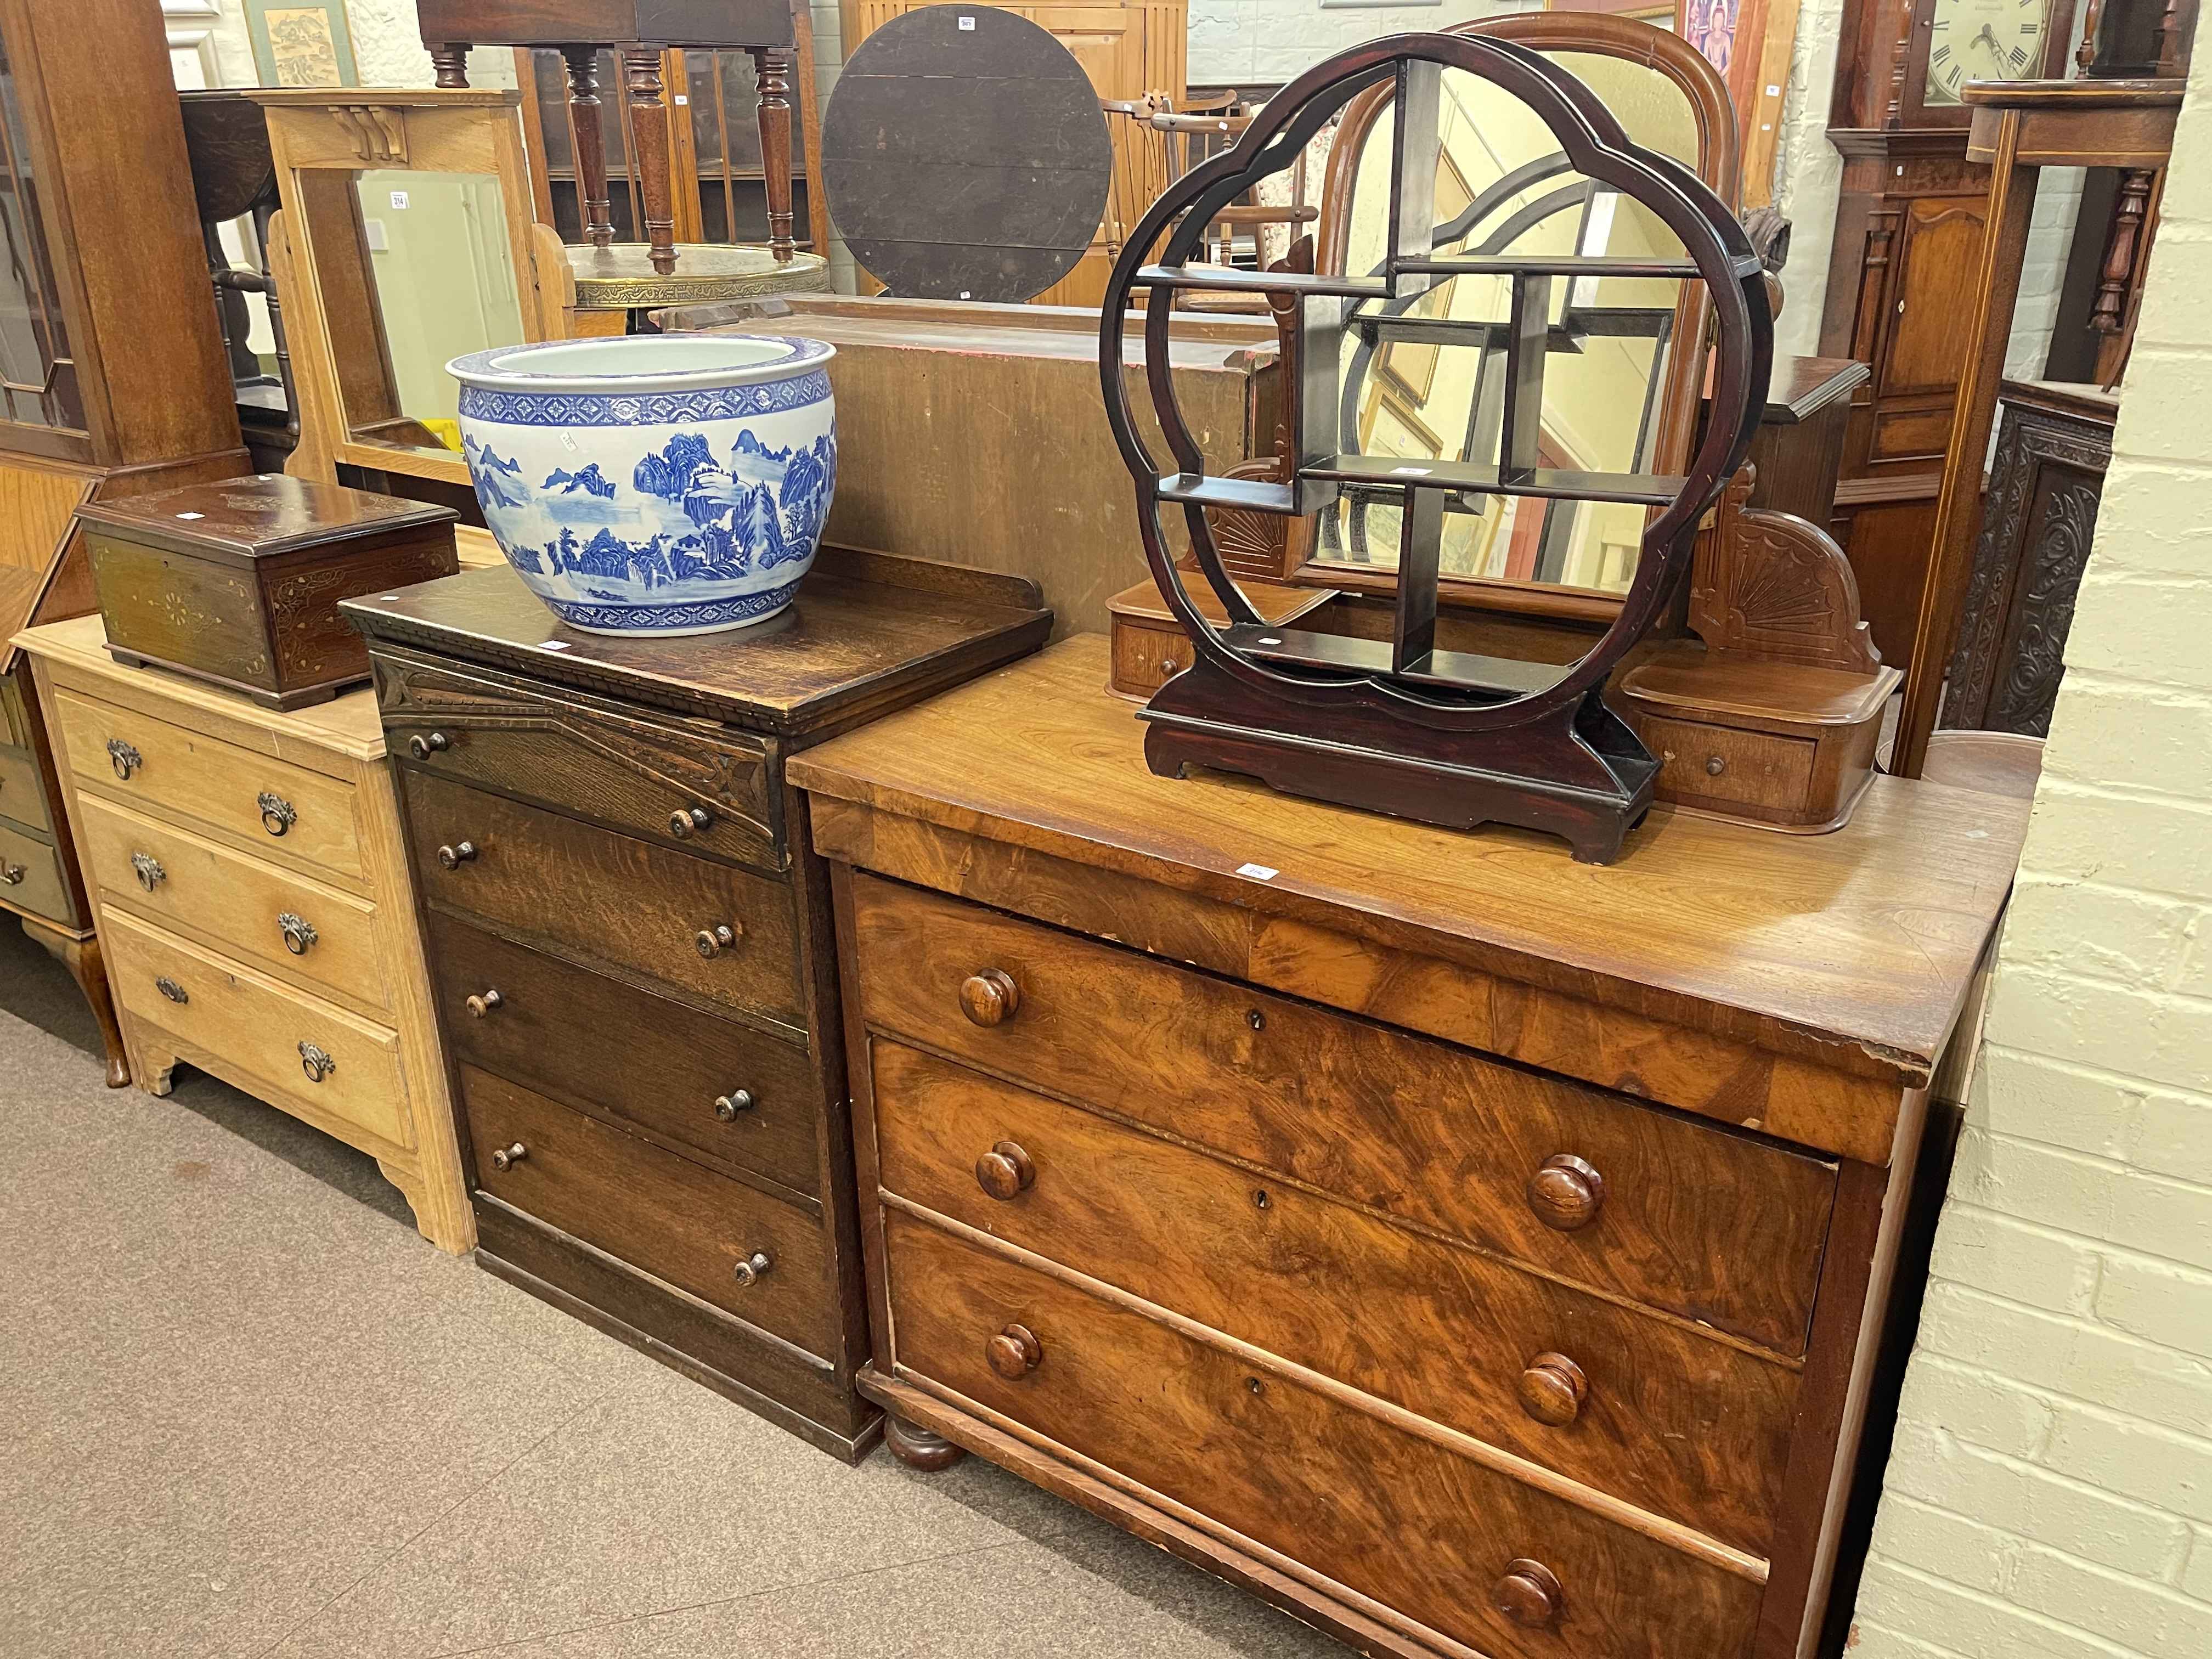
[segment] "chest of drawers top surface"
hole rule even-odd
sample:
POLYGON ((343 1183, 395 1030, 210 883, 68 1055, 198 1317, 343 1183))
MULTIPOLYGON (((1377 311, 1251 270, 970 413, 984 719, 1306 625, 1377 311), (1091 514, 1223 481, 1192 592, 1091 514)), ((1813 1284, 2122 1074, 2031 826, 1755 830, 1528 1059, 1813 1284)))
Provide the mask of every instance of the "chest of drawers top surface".
POLYGON ((1033 585, 1021 579, 908 558, 824 547, 790 610, 768 623, 708 638, 599 635, 567 628, 550 615, 506 566, 476 570, 402 591, 347 602, 342 608, 374 642, 414 647, 597 694, 711 719, 772 735, 803 737, 839 729, 1035 647, 1051 626, 1033 585))

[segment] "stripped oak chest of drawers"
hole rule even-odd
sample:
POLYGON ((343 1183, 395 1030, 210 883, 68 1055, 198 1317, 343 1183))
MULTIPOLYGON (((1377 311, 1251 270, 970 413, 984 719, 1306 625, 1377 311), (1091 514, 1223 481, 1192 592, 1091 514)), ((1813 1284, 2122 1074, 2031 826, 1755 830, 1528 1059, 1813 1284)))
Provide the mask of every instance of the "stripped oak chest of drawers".
POLYGON ((154 1094, 167 1094, 176 1062, 186 1061, 370 1154, 409 1201, 423 1237, 454 1253, 473 1244, 393 791, 374 702, 366 689, 288 714, 169 672, 118 664, 97 616, 31 629, 17 638, 33 660, 86 889, 90 892, 134 1079, 154 1094))
POLYGON ((1104 693, 1105 641, 1087 635, 794 760, 837 905, 874 1352, 860 1387, 887 1407, 892 1449, 924 1467, 974 1450, 1257 1591, 1370 1653, 1530 1659, 1794 1659, 1812 1650, 1834 1561, 1931 1078, 2006 895, 2025 823, 2025 803, 1882 779, 1845 830, 1801 840, 1656 810, 1611 868, 1516 831, 1457 834, 1287 798, 1237 781, 1151 775, 1138 723, 1104 693))
POLYGON ((874 1446, 881 1415, 853 1384, 867 1352, 827 876, 783 773, 793 751, 1036 648, 1051 624, 1028 582, 920 562, 825 550, 791 612, 755 629, 675 639, 598 636, 561 626, 503 566, 349 604, 346 610, 368 636, 401 795, 479 1237, 479 1263, 850 1461, 874 1446))

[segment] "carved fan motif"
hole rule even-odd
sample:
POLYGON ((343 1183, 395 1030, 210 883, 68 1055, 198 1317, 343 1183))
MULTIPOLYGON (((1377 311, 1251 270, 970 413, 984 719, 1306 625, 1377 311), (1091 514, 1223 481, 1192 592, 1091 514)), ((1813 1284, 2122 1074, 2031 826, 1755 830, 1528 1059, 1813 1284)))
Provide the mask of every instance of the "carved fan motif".
POLYGON ((1756 467, 1747 463, 1730 483, 1693 566, 1691 625, 1713 650, 1871 673, 1882 665, 1867 623, 1862 620, 1856 579, 1843 550, 1821 528, 1796 515, 1747 506, 1756 483, 1756 467))

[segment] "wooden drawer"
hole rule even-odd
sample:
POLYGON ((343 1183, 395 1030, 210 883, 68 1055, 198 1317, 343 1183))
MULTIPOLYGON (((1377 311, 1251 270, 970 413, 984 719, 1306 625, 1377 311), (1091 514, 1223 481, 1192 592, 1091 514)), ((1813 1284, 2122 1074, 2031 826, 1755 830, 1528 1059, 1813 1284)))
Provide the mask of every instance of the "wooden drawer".
POLYGON ((73 919, 70 896, 58 850, 53 846, 9 824, 0 822, 0 902, 44 918, 67 924, 73 919))
POLYGON ((1810 741, 1699 723, 1647 717, 1639 723, 1644 741, 1662 763, 1656 787, 1664 798, 1677 800, 1700 799, 1786 810, 1804 805, 1810 790, 1816 745, 1810 741))
POLYGON ((1212 1158, 880 1038, 871 1048, 876 1130, 884 1188, 1191 1318, 1753 1553, 1764 1554, 1789 1448, 1797 1374, 1786 1364, 1212 1158), (1526 1382, 1550 1411, 1578 1370, 1583 1397, 1558 1426, 1538 1419, 1522 1401, 1524 1374, 1541 1355, 1571 1361, 1526 1382), (1024 1190, 1002 1184, 1015 1167, 1032 1172, 1024 1190), (1001 1182, 1002 1199, 980 1184, 986 1173, 1001 1182))
POLYGON ((459 1070, 477 1188, 763 1330, 823 1357, 835 1357, 839 1301, 829 1273, 826 1243, 819 1224, 798 1209, 472 1066, 459 1070), (750 1284, 739 1283, 733 1270, 764 1254, 769 1262, 750 1284), (503 1171, 494 1165, 494 1152, 520 1144, 526 1153, 503 1171))
POLYGON ((428 917, 429 953, 444 1027, 459 1056, 566 1102, 615 1115, 671 1147, 750 1169, 812 1195, 820 1185, 818 1134, 823 1091, 812 1061, 800 1047, 601 977, 434 911, 428 917), (752 1103, 727 1119, 717 1115, 716 1103, 742 1091, 752 1103), (495 990, 500 999, 480 1017, 472 1012, 468 1000, 495 990), (610 1042, 616 1032, 638 1033, 639 1042, 610 1042))
POLYGON ((240 953, 276 976, 383 1009, 392 1005, 372 903, 265 865, 200 836, 88 794, 81 798, 82 854, 106 902, 240 953))
POLYGON ((549 697, 504 676, 424 661, 406 653, 378 652, 381 708, 390 751, 440 775, 530 799, 628 834, 701 853, 784 868, 789 864, 779 797, 765 741, 709 722, 641 714, 576 696, 549 697))
POLYGON ((786 884, 582 823, 416 770, 404 777, 405 804, 419 884, 426 900, 486 921, 502 932, 544 939, 592 959, 617 964, 714 1002, 764 1013, 803 1026, 793 898, 786 884), (732 942, 702 956, 698 940, 722 927, 732 930, 732 942), (473 854, 448 870, 439 851, 473 847, 473 854))
POLYGON ((1748 1649, 1760 1587, 1711 1553, 1692 1553, 1519 1480, 1498 1468, 1141 1315, 947 1235, 896 1210, 886 1214, 888 1283, 898 1370, 944 1386, 1157 1493, 1496 1659, 1736 1659, 1748 1649), (1524 1629, 1492 1608, 1492 1587, 1521 1559, 1540 1561, 1560 1583, 1562 1613, 1550 1628, 1524 1629), (1016 1323, 1033 1335, 1039 1363, 1012 1381, 994 1369, 986 1348, 1016 1323))
POLYGON ((216 1057, 267 1085, 276 1103, 298 1102, 301 1117, 343 1135, 348 1125, 396 1146, 412 1146, 414 1137, 395 1034, 129 916, 111 906, 101 907, 100 931, 116 997, 131 1014, 171 1034, 188 1047, 216 1057))
POLYGON ((78 788, 131 802, 144 811, 184 817, 220 830, 242 842, 360 881, 363 872, 357 802, 352 785, 150 717, 63 690, 56 694, 58 725, 78 788))
POLYGON ((0 744, 0 816, 33 829, 50 831, 52 824, 36 758, 28 749, 0 744))
POLYGON ((937 895, 856 874, 851 887, 862 1008, 871 1026, 915 1039, 1023 1084, 1124 1116, 1559 1273, 1797 1354, 1802 1351, 1836 1182, 1832 1164, 1613 1095, 937 895), (977 1025, 963 1012, 963 982, 988 970, 1009 975, 1019 994, 1016 1012, 997 1026, 977 1025), (1602 1197, 1583 1223, 1561 1203, 1540 1214, 1531 1182, 1559 1199, 1581 1178, 1561 1158, 1576 1158, 1595 1170, 1602 1197))
POLYGON ((1109 689, 1123 695, 1147 698, 1193 662, 1195 650, 1188 636, 1177 626, 1157 627, 1117 617, 1111 637, 1111 677, 1109 689))

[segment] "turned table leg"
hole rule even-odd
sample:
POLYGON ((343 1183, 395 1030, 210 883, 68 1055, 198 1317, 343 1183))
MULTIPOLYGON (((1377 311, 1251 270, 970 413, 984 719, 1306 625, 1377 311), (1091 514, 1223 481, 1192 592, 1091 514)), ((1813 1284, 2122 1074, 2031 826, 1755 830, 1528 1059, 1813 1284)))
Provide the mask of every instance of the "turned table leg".
POLYGON ((614 236, 598 80, 598 46, 580 44, 561 48, 567 68, 578 177, 582 193, 586 240, 596 248, 611 247, 614 236))
POLYGON ((126 1087, 131 1081, 131 1073, 98 939, 91 936, 82 938, 27 916, 21 918, 24 932, 69 969, 90 1007, 100 1029, 107 1060, 106 1081, 109 1088, 126 1087))
POLYGON ((466 70, 467 56, 471 49, 471 42, 453 42, 429 48, 435 73, 435 86, 441 89, 467 89, 469 86, 466 70))
POLYGON ((676 267, 667 114, 663 98, 660 51, 654 46, 623 46, 622 55, 630 105, 644 227, 653 267, 658 274, 671 275, 676 267))
POLYGON ((790 52, 779 48, 748 48, 757 71, 759 98, 757 118, 762 148, 770 252, 778 262, 787 262, 793 257, 793 190, 791 155, 790 52))
POLYGON ((951 1468, 967 1455, 966 1450, 937 1433, 892 1413, 884 1418, 884 1443, 896 1458, 920 1471, 933 1473, 951 1468))

